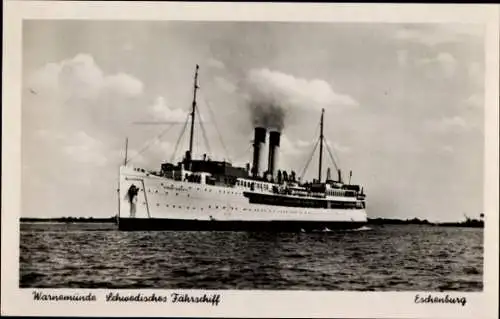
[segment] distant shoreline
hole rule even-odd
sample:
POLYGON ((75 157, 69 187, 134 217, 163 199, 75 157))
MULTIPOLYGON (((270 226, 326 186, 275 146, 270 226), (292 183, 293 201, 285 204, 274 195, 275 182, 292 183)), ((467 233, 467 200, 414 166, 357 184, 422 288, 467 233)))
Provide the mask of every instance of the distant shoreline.
POLYGON ((103 218, 83 217, 71 217, 49 218, 27 218, 21 217, 20 220, 21 223, 27 223, 31 222, 38 223, 116 223, 116 217, 103 218))
MULTIPOLYGON (((456 227, 461 227, 484 228, 484 223, 482 220, 472 219, 467 219, 466 221, 458 222, 454 222, 432 223, 425 219, 421 220, 417 218, 403 220, 401 219, 375 218, 368 218, 368 225, 424 225, 433 226, 456 227)), ((93 223, 116 223, 116 217, 103 218, 85 217, 71 217, 49 218, 31 218, 21 217, 20 220, 21 223, 93 223)))
POLYGON ((429 222, 427 219, 421 220, 417 218, 403 220, 401 219, 374 218, 368 218, 368 224, 375 225, 426 225, 433 226, 456 227, 463 227, 484 228, 484 221, 476 219, 468 219, 464 221, 458 222, 447 222, 437 223, 429 222))

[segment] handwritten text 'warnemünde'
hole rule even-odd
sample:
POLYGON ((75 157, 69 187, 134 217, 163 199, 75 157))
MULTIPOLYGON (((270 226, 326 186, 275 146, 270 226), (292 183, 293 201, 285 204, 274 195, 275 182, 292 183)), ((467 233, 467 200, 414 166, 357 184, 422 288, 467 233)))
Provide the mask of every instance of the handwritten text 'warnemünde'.
POLYGON ((89 302, 93 302, 97 300, 96 295, 92 293, 84 294, 86 295, 76 293, 74 294, 49 294, 43 293, 39 291, 33 291, 33 299, 36 301, 58 301, 89 302))

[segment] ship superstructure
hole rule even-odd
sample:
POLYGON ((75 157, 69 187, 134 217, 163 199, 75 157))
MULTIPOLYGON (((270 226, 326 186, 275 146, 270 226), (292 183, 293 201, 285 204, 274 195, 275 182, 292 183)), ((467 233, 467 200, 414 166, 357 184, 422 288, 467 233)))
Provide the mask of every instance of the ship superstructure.
POLYGON ((244 167, 233 166, 230 162, 213 160, 204 155, 198 159, 193 158, 193 139, 197 103, 198 77, 198 66, 196 66, 192 104, 189 148, 179 163, 162 163, 159 171, 151 171, 133 166, 126 161, 120 168, 118 193, 119 199, 118 221, 120 230, 240 230, 263 231, 300 231, 346 229, 359 228, 367 222, 365 195, 362 187, 344 182, 339 168, 335 181, 331 177, 329 168, 325 181, 321 175, 322 170, 324 110, 321 112, 319 146, 319 167, 318 178, 310 182, 302 182, 293 170, 289 172, 278 169, 278 161, 281 132, 258 126, 254 130, 252 165, 248 164, 244 167))

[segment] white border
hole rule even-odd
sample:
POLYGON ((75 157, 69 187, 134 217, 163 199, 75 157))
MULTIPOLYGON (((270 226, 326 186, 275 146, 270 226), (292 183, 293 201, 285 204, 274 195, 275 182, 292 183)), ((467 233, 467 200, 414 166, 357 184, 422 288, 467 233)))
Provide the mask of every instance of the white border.
MULTIPOLYGON (((499 7, 495 5, 456 5, 356 4, 198 3, 104 2, 4 1, 3 79, 2 94, 2 220, 1 309, 2 315, 33 315, 142 316, 162 316, 289 317, 324 317, 451 318, 496 318, 498 306, 498 224, 499 134, 498 130, 499 66, 499 7), (484 293, 450 293, 449 296, 467 296, 467 303, 465 307, 448 304, 414 304, 415 293, 426 294, 422 292, 331 292, 291 291, 220 291, 222 299, 220 306, 172 304, 107 303, 103 301, 107 290, 91 290, 101 300, 97 303, 33 302, 32 289, 19 289, 19 229, 18 220, 20 212, 21 62, 21 28, 23 19, 80 19, 127 20, 286 21, 361 22, 456 22, 483 23, 487 24, 486 57, 486 69, 485 184, 485 213, 486 217, 484 267, 484 293)), ((170 291, 140 290, 143 294, 169 294, 170 291)), ((86 290, 60 289, 52 292, 85 292, 86 290)), ((139 290, 129 291, 136 294, 139 290)), ((433 293, 437 296, 446 294, 433 293)))

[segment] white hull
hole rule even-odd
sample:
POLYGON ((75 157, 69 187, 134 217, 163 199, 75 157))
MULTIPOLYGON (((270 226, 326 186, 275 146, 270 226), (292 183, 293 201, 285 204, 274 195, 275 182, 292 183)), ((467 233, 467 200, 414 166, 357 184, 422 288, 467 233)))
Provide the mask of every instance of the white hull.
MULTIPOLYGON (((133 168, 122 166, 120 170, 119 201, 119 219, 154 220, 158 219, 165 220, 239 222, 272 222, 339 223, 343 224, 347 223, 360 224, 367 222, 367 217, 365 209, 304 208, 279 206, 259 204, 250 204, 248 200, 243 194, 248 188, 237 186, 230 188, 226 187, 177 181, 149 174, 133 168), (132 184, 140 189, 132 204, 128 200, 127 191, 132 184)), ((346 200, 339 197, 338 200, 346 200)))

